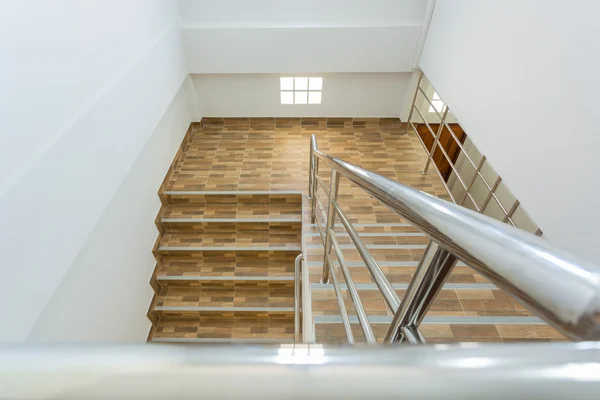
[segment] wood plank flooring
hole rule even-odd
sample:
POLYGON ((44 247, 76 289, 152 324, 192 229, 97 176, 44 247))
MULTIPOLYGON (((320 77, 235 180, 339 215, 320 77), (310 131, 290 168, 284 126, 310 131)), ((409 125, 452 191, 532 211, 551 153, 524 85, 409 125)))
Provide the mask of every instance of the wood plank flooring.
MULTIPOLYGON (((160 234, 153 251, 158 263, 150 282, 156 293, 148 313, 153 324, 149 341, 190 343, 269 342, 293 342, 293 283, 294 261, 304 241, 317 343, 334 344, 345 342, 345 334, 339 318, 339 309, 331 286, 320 284, 323 256, 321 240, 316 225, 310 223, 309 209, 302 207, 301 195, 307 191, 310 135, 315 133, 320 150, 446 200, 448 196, 436 173, 421 174, 427 156, 413 132, 404 137, 398 119, 318 118, 205 118, 202 123, 192 125, 159 191, 163 205, 156 220, 160 234)), ((526 309, 467 266, 459 264, 454 270, 441 293, 432 306, 422 330, 429 342, 541 340, 566 340, 562 335, 533 317, 526 309)), ((340 182, 338 202, 360 233, 363 240, 400 296, 404 293, 427 244, 427 238, 401 218, 343 177, 340 182)), ((385 336, 391 314, 342 225, 335 226, 343 253, 378 338, 385 336)), ((317 215, 325 221, 330 170, 322 164, 318 173, 323 186, 318 190, 317 215)), ((356 314, 344 288, 344 301, 350 314, 356 314)), ((357 342, 365 341, 355 320, 353 326, 357 342)), ((344 282, 338 268, 334 268, 340 282, 344 282)))

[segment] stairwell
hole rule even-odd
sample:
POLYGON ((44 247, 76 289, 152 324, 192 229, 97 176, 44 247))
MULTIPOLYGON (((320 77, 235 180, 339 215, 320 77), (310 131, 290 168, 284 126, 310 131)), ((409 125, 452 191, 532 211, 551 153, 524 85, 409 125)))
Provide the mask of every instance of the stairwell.
MULTIPOLYGON (((162 204, 156 223, 160 233, 153 251, 157 264, 150 282, 156 292, 147 314, 153 325, 147 341, 154 342, 210 343, 279 343, 294 342, 294 259, 304 249, 310 282, 311 310, 305 317, 312 319, 317 343, 345 343, 346 339, 333 286, 320 283, 323 261, 323 249, 316 225, 311 224, 307 199, 309 138, 316 133, 322 151, 442 198, 449 198, 436 174, 423 175, 421 171, 427 156, 413 133, 402 137, 398 119, 303 118, 204 118, 201 124, 192 124, 159 191, 162 204)), ((464 264, 458 263, 420 328, 429 342, 473 341, 564 340, 563 336, 533 316, 518 303, 464 264)), ((406 289, 428 242, 426 236, 343 178, 340 183, 339 204, 348 214, 363 240, 401 297, 406 289)), ((387 331, 392 315, 357 252, 339 224, 343 252, 376 335, 381 340, 387 331)), ((325 220, 326 206, 323 194, 328 187, 329 171, 322 167, 319 174, 325 186, 318 191, 317 213, 321 221, 325 220)), ((356 315, 352 303, 342 284, 342 294, 349 314, 356 315)), ((357 343, 364 340, 355 317, 353 327, 357 343)))

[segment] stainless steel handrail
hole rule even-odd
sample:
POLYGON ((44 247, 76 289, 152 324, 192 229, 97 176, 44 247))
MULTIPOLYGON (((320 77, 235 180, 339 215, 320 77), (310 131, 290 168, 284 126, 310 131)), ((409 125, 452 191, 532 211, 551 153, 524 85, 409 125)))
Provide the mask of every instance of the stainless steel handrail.
MULTIPOLYGON (((440 247, 433 247, 431 259, 439 261, 440 269, 431 270, 429 264, 421 267, 427 269, 422 282, 412 281, 411 285, 422 286, 424 282, 432 282, 436 290, 414 290, 424 297, 416 299, 405 296, 401 303, 431 301, 445 278, 451 270, 456 257, 464 262, 495 284, 515 297, 530 310, 570 338, 578 340, 600 340, 600 268, 552 245, 543 239, 478 213, 411 188, 380 175, 321 152, 316 146, 316 137, 311 137, 311 157, 331 167, 333 173, 341 175, 353 182, 425 233, 440 247)), ((393 326, 397 333, 389 332, 388 337, 397 336, 407 325, 393 326)), ((416 313, 407 319, 414 323, 423 316, 416 313)), ((401 305, 397 312, 408 309, 401 305)), ((336 200, 334 195, 329 200, 336 200)))
POLYGON ((600 346, 596 343, 555 343, 551 344, 458 345, 361 347, 332 348, 312 345, 287 345, 273 347, 144 345, 108 345, 0 346, 0 397, 7 399, 123 399, 131 397, 150 400, 171 398, 184 400, 201 398, 256 399, 266 400, 287 398, 310 399, 329 399, 333 398, 364 399, 416 398, 421 399, 566 399, 597 399, 600 391, 600 346))
POLYGON ((299 344, 301 340, 300 329, 300 311, 301 303, 300 299, 301 293, 301 281, 302 283, 301 274, 301 265, 304 259, 303 252, 297 256, 295 260, 294 277, 294 342, 299 344))
MULTIPOLYGON (((452 201, 460 205, 465 205, 466 199, 470 200, 470 207, 483 214, 492 213, 498 213, 492 209, 486 208, 492 199, 503 216, 502 221, 514 226, 523 225, 529 230, 533 223, 516 198, 511 205, 505 206, 507 189, 503 189, 505 198, 502 202, 496 193, 502 178, 497 176, 496 183, 491 185, 483 173, 484 165, 491 168, 485 156, 481 154, 480 160, 476 163, 463 143, 464 138, 460 140, 448 120, 450 110, 444 102, 442 115, 424 89, 423 84, 430 90, 433 88, 424 73, 421 73, 414 94, 406 126, 402 134, 407 135, 410 126, 417 133, 416 137, 429 155, 422 173, 427 174, 429 166, 435 154, 441 154, 450 167, 451 175, 464 191, 460 199, 455 198, 454 188, 449 186, 447 180, 450 176, 445 176, 440 169, 437 162, 433 162, 434 167, 452 201), (456 145, 461 156, 474 172, 468 183, 463 178, 463 173, 468 174, 468 168, 457 167, 456 160, 452 160, 445 148, 440 142, 442 133, 444 129, 449 132, 452 139, 452 145, 456 145), (428 119, 420 109, 419 99, 425 99, 425 107, 429 106, 430 116, 435 115, 439 120, 439 125, 435 134, 428 119), (414 122, 424 124, 426 131, 434 142, 430 148, 426 145, 414 122), (487 189, 488 195, 480 206, 475 199, 473 189, 478 186, 477 193, 481 190, 481 183, 487 189), (518 208, 521 216, 517 219, 512 219, 518 208), (420 118, 413 120, 415 113, 420 118), (475 186, 476 181, 480 183, 475 186)), ((537 226, 536 235, 541 236, 543 233, 537 226)))

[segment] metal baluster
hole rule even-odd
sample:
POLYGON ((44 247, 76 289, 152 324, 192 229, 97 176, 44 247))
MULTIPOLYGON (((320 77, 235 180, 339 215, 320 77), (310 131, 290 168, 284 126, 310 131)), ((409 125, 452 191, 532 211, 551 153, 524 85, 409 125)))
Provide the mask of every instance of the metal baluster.
POLYGON ((330 230, 334 229, 336 213, 335 212, 333 201, 337 200, 337 196, 340 176, 336 170, 332 168, 329 196, 328 214, 325 231, 326 235, 324 251, 323 270, 321 283, 328 283, 329 279, 329 269, 328 260, 330 256, 332 243, 331 241, 330 230))
POLYGON ((414 108, 417 106, 415 105, 420 86, 423 78, 423 71, 419 76, 418 83, 417 83, 410 110, 406 126, 402 135, 407 135, 414 108))
MULTIPOLYGON (((467 199, 468 195, 472 188, 476 180, 476 179, 479 175, 479 173, 484 164, 486 160, 486 156, 482 156, 482 157, 477 166, 473 177, 469 184, 461 201, 456 204, 464 205, 465 200, 467 199)), ((474 206, 477 207, 476 203, 474 206)))
POLYGON ((442 248, 436 242, 430 242, 420 262, 416 272, 398 309, 394 316, 392 323, 386 335, 384 342, 389 343, 402 341, 406 339, 402 329, 408 327, 418 327, 435 297, 443 285, 447 277, 451 272, 457 260, 455 256, 442 248))
POLYGON ((315 223, 316 218, 316 206, 317 196, 318 190, 317 181, 319 162, 318 158, 314 155, 314 151, 318 149, 315 134, 311 135, 310 150, 311 157, 310 172, 310 186, 309 190, 311 197, 311 223, 315 223))
POLYGON ((300 343, 300 296, 301 274, 301 263, 304 258, 302 253, 297 256, 295 260, 294 283, 294 342, 296 343, 300 343))
POLYGON ((423 171, 423 174, 427 174, 428 169, 431 161, 432 159, 438 143, 439 143, 439 139, 444 127, 444 123, 447 116, 448 111, 448 107, 444 105, 444 110, 443 114, 438 131, 434 139, 434 144, 433 142, 432 148, 423 171))

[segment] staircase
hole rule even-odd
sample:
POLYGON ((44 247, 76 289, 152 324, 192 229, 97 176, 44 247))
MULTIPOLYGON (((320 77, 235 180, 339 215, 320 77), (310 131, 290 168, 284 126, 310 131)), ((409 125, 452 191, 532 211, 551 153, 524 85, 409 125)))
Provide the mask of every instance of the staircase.
POLYGON ((154 325, 150 342, 293 342, 294 326, 294 259, 301 251, 301 194, 292 192, 279 194, 243 192, 232 194, 193 192, 167 192, 166 201, 162 208, 158 223, 161 234, 154 249, 157 265, 151 283, 156 292, 148 314, 154 325))
MULTIPOLYGON (((317 228, 310 221, 307 198, 310 134, 316 134, 323 151, 439 197, 449 198, 436 174, 422 175, 426 154, 414 134, 403 136, 397 119, 305 118, 204 118, 202 124, 192 124, 159 192, 162 203, 156 222, 160 234, 153 251, 157 262, 151 281, 155 294, 148 312, 152 325, 148 342, 212 343, 286 343, 294 340, 294 259, 304 249, 310 283, 305 289, 310 292, 311 306, 305 316, 313 323, 317 343, 345 343, 346 339, 333 286, 320 283, 323 261, 323 248, 317 228)), ((556 341, 565 340, 564 336, 534 316, 518 303, 464 264, 458 263, 420 328, 428 342, 479 341, 497 342, 530 340, 556 341)), ((428 241, 425 235, 344 178, 340 181, 339 202, 400 297, 404 294, 428 241)), ((342 225, 336 226, 345 257, 376 336, 381 340, 389 327, 392 315, 342 225)), ((324 188, 319 189, 317 207, 321 222, 325 220, 326 196, 330 171, 325 167, 319 169, 324 188)), ((355 315, 355 310, 343 284, 342 293, 349 315, 355 315)), ((357 320, 355 316, 351 320, 357 343, 364 341, 357 320)))

